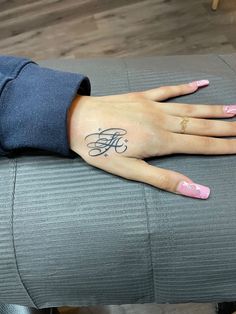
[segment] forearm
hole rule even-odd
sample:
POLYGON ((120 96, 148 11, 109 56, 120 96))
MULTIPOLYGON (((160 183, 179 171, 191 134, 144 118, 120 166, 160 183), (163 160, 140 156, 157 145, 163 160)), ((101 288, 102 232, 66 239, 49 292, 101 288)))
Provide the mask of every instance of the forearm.
POLYGON ((7 155, 19 148, 33 148, 45 150, 57 153, 69 157, 73 157, 77 155, 70 150, 67 122, 67 118, 68 110, 71 105, 76 94, 80 94, 89 95, 91 86, 88 78, 84 75, 80 74, 49 69, 50 68, 41 67, 30 59, 10 56, 0 56, 0 74, 1 78, 0 85, 0 96, 0 155, 7 155))

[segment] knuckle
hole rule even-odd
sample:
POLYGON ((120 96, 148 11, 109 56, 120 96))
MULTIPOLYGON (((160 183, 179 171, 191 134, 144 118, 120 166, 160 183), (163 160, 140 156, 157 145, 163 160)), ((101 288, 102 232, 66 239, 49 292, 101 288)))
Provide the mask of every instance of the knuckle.
POLYGON ((163 87, 163 91, 168 94, 172 94, 174 91, 174 86, 168 86, 170 85, 163 87))
POLYGON ((169 176, 166 174, 160 174, 158 177, 158 184, 162 189, 169 190, 171 189, 171 182, 169 176))
POLYGON ((185 107, 185 111, 186 115, 191 116, 193 116, 195 112, 195 107, 192 105, 186 105, 185 107))
POLYGON ((130 92, 132 93, 128 93, 128 95, 129 99, 135 101, 140 100, 140 98, 142 98, 144 94, 142 93, 144 92, 130 92))
POLYGON ((214 144, 214 139, 210 138, 212 137, 207 137, 207 136, 203 138, 203 145, 208 148, 213 146, 214 144))
POLYGON ((186 85, 180 85, 176 87, 176 91, 177 91, 181 94, 185 94, 186 92, 186 85))
POLYGON ((228 140, 226 139, 224 140, 226 145, 225 144, 226 150, 226 151, 230 152, 235 151, 236 145, 233 145, 234 142, 232 140, 228 140))
POLYGON ((162 144, 160 148, 161 154, 159 155, 164 155, 162 154, 168 155, 173 153, 174 149, 174 143, 173 139, 172 134, 173 133, 164 131, 163 133, 162 131, 162 137, 164 140, 163 139, 162 144))
POLYGON ((230 128, 232 132, 232 134, 236 134, 236 121, 232 122, 231 121, 230 128))
POLYGON ((165 96, 165 95, 169 95, 171 92, 171 86, 160 86, 162 87, 158 87, 157 90, 159 94, 165 96))
POLYGON ((154 115, 152 111, 149 112, 149 116, 150 120, 152 123, 152 128, 154 128, 153 132, 154 131, 156 132, 160 127, 164 129, 166 129, 166 128, 169 124, 173 122, 173 120, 172 116, 167 115, 165 112, 162 112, 162 109, 157 108, 154 112, 156 113, 154 115))
POLYGON ((214 126, 214 121, 204 120, 204 118, 201 122, 202 124, 201 128, 202 127, 206 130, 210 131, 212 129, 214 129, 215 124, 214 126))

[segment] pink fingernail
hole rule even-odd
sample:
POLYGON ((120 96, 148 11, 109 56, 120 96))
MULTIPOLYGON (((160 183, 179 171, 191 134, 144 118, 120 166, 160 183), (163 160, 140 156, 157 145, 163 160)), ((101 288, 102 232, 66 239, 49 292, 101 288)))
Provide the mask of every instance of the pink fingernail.
POLYGON ((223 106, 223 109, 225 113, 234 114, 236 114, 236 104, 234 105, 229 105, 223 106))
POLYGON ((184 195, 191 197, 197 198, 206 199, 209 197, 210 192, 210 188, 206 186, 194 183, 189 183, 185 181, 181 181, 178 186, 177 189, 177 191, 184 195))
POLYGON ((201 87, 209 85, 209 80, 201 80, 197 81, 194 81, 189 83, 190 86, 197 87, 201 87))

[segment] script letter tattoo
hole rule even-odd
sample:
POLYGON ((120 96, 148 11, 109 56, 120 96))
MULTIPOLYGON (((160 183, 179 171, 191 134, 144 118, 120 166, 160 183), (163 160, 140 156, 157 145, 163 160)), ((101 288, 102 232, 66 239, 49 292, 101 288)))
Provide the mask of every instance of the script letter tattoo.
POLYGON ((92 140, 87 145, 87 147, 91 148, 89 151, 89 155, 92 156, 98 156, 104 154, 105 157, 109 156, 106 152, 113 147, 114 147, 115 151, 120 154, 126 151, 128 146, 123 143, 127 143, 129 141, 126 139, 124 139, 124 137, 127 133, 127 131, 121 128, 110 128, 103 130, 99 128, 97 133, 92 133, 86 136, 85 140, 89 138, 92 140))

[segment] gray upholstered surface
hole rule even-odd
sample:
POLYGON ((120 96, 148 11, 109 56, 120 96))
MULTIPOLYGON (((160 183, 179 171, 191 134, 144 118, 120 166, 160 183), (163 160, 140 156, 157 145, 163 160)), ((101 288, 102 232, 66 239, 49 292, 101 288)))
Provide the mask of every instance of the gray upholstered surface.
MULTIPOLYGON (((80 157, 71 159, 49 154, 29 152, 25 155, 19 155, 12 158, 1 157, 0 162, 1 205, 0 214, 0 302, 24 305, 41 308, 53 306, 83 306, 101 304, 173 303, 234 301, 236 297, 236 199, 235 187, 236 161, 235 155, 189 155, 181 154, 149 159, 151 164, 181 172, 190 177, 195 182, 209 186, 211 190, 211 196, 206 200, 195 199, 176 195, 140 182, 127 180, 86 164, 80 157)), ((126 58, 122 59, 106 58, 74 60, 47 60, 39 62, 40 65, 61 70, 83 73, 91 77, 92 95, 106 95, 146 89, 168 84, 177 84, 198 79, 210 79, 210 85, 194 94, 173 99, 171 101, 191 103, 213 104, 220 103, 236 103, 236 54, 223 56, 210 55, 167 57, 126 58)))

